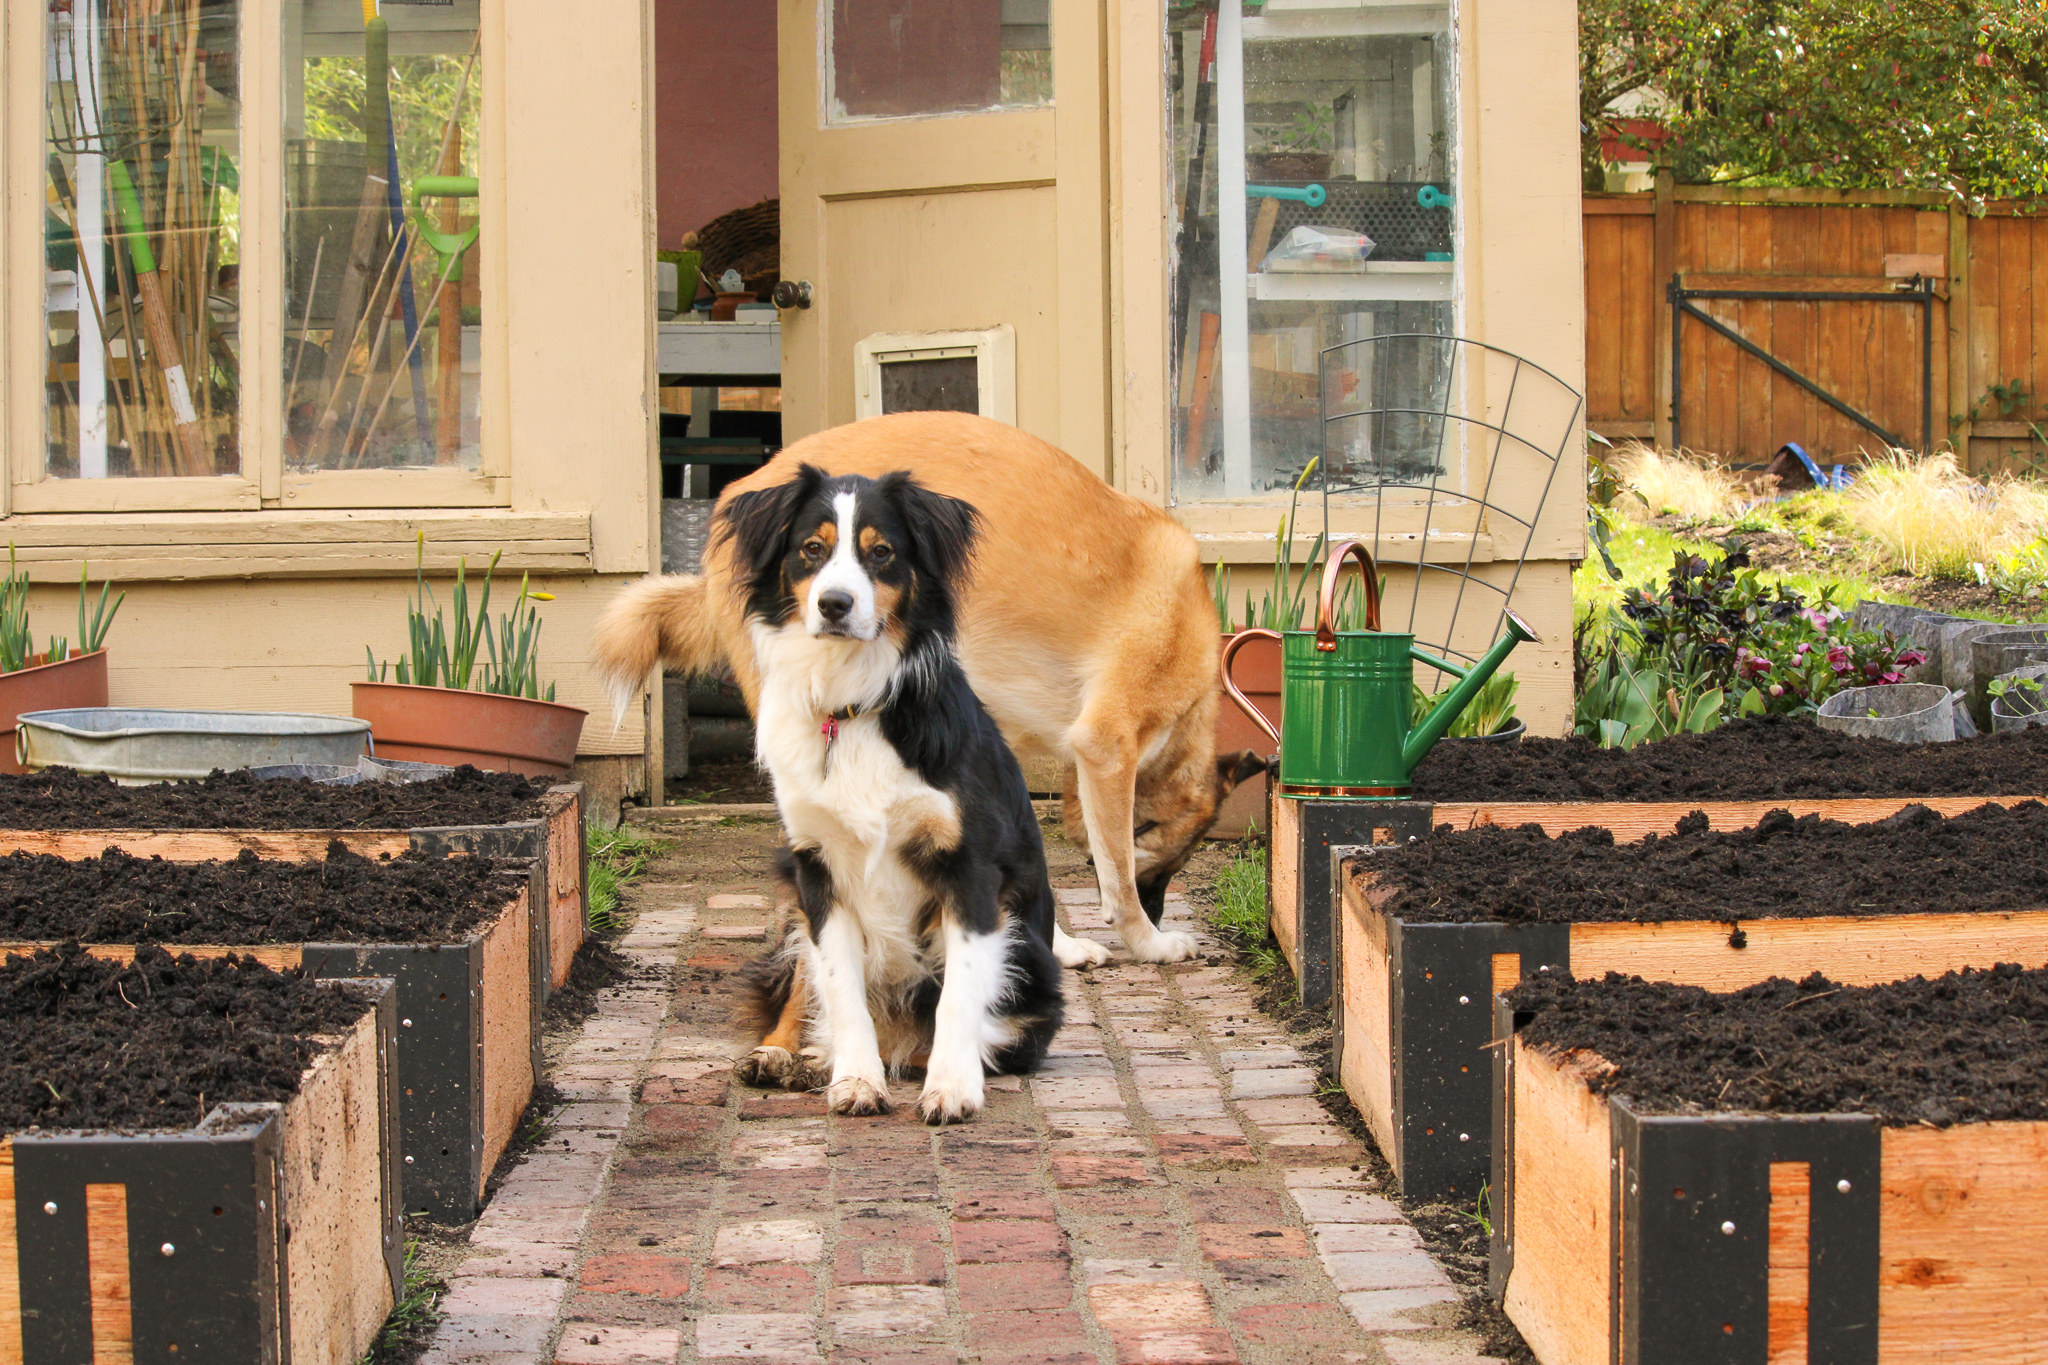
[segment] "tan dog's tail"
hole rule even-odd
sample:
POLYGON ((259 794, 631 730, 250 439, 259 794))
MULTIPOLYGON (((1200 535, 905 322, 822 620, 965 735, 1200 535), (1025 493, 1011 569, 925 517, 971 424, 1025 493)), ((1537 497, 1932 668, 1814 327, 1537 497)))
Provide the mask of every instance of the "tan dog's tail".
POLYGON ((617 705, 633 696, 658 662, 673 673, 705 674, 726 663, 726 653, 707 599, 707 581, 696 575, 654 576, 626 587, 613 599, 596 624, 593 640, 595 658, 617 705))

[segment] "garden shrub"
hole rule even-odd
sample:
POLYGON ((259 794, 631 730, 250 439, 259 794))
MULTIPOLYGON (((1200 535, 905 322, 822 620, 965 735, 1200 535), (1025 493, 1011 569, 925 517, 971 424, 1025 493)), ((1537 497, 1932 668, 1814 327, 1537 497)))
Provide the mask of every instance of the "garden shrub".
POLYGON ((1662 585, 1629 585, 1612 617, 1603 655, 1594 660, 1578 703, 1577 732, 1609 746, 1627 747, 1669 734, 1707 730, 1736 714, 1809 714, 1842 687, 1899 683, 1904 670, 1926 661, 1920 652, 1902 646, 1890 632, 1853 628, 1827 588, 1813 599, 1783 584, 1766 585, 1739 538, 1730 536, 1717 559, 1679 551, 1662 585))

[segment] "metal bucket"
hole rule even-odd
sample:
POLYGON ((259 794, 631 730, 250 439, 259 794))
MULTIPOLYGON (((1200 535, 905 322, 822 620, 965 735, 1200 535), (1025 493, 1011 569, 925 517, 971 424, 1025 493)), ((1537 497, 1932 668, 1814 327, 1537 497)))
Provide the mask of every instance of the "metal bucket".
POLYGON ((285 764, 333 765, 353 768, 364 754, 369 738, 369 722, 346 717, 289 713, 254 713, 105 707, 28 712, 20 715, 16 752, 25 771, 59 766, 108 775, 124 785, 203 777, 213 771, 285 764))

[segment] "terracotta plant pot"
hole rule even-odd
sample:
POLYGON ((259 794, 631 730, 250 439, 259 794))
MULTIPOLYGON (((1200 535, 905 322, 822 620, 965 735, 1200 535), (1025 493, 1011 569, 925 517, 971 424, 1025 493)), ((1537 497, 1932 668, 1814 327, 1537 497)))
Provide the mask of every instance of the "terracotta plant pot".
POLYGON ((736 321, 736 311, 741 304, 755 302, 758 296, 751 291, 717 292, 710 314, 710 321, 736 321))
POLYGON ((559 777, 568 774, 587 711, 555 703, 447 688, 385 683, 353 682, 352 715, 370 722, 376 757, 453 765, 470 764, 485 770, 509 771, 537 777, 559 777))
MULTIPOLYGON (((1281 645, 1276 641, 1259 637, 1243 647, 1233 659, 1233 675, 1241 691, 1277 729, 1281 719, 1281 645)), ((1211 832, 1219 836, 1237 838, 1248 828, 1265 829, 1267 807, 1267 778, 1262 774, 1239 785, 1223 803, 1211 832)), ((1216 747, 1219 755, 1247 748, 1268 756, 1278 747, 1227 695, 1220 702, 1216 730, 1216 747)), ((1232 637, 1223 636, 1226 645, 1232 637)))
POLYGON ((17 757, 16 744, 17 717, 22 713, 44 710, 105 706, 109 704, 107 653, 103 648, 87 655, 74 650, 68 659, 52 663, 47 661, 47 655, 36 655, 30 667, 0 675, 0 724, 5 726, 4 749, 0 749, 0 773, 23 773, 17 757))

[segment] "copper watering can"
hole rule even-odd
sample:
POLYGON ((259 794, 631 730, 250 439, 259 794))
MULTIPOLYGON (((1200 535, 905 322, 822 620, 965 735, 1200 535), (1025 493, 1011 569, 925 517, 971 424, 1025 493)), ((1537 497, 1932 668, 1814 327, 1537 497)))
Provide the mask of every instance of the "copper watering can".
POLYGON ((1409 795, 1412 773, 1519 642, 1541 639, 1513 610, 1504 611, 1509 630, 1469 670, 1415 648, 1413 634, 1381 633, 1378 577, 1368 551, 1356 540, 1346 542, 1329 556, 1322 575, 1314 629, 1279 632, 1263 628, 1240 631, 1222 651, 1222 683, 1232 699, 1280 748, 1279 794, 1290 798, 1401 799, 1409 795), (1231 676, 1231 664, 1239 648, 1254 636, 1281 641, 1283 721, 1279 731, 1245 698, 1231 676), (1363 572, 1366 597, 1366 631, 1339 631, 1334 628, 1334 594, 1345 558, 1356 558, 1363 572), (1418 660, 1460 679, 1420 722, 1411 725, 1414 663, 1418 660))

